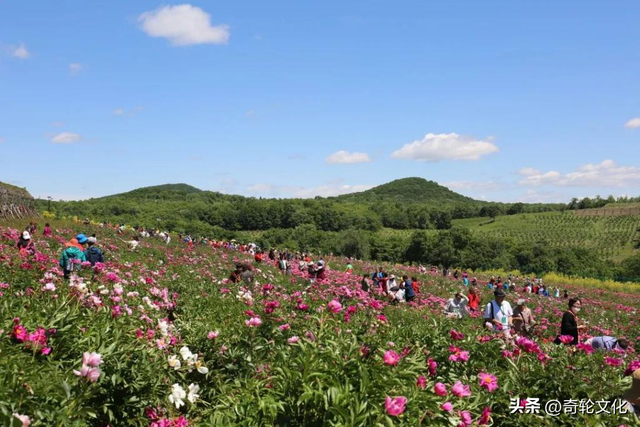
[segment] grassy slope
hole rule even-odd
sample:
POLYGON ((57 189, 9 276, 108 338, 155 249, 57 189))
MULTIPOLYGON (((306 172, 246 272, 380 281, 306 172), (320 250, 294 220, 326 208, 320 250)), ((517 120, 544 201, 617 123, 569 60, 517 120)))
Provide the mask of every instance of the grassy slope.
POLYGON ((490 218, 474 218, 457 220, 453 221, 454 226, 466 227, 475 233, 485 233, 502 237, 512 238, 518 241, 536 241, 545 240, 552 244, 562 246, 578 246, 598 249, 602 256, 618 260, 631 255, 634 251, 632 243, 637 236, 637 230, 640 226, 640 216, 599 217, 587 216, 577 216, 571 211, 551 212, 505 216, 498 217, 495 222, 490 222, 490 218))

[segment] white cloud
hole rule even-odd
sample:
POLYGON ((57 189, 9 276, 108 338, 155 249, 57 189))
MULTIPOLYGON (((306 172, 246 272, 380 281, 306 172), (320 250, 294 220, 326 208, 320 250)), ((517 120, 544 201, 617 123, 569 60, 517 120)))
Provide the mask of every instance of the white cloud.
POLYGON ((326 184, 315 187, 285 186, 279 186, 272 184, 264 183, 260 183, 252 185, 247 188, 248 192, 257 196, 268 197, 293 197, 298 198, 329 197, 356 192, 366 191, 374 186, 368 185, 352 185, 344 184, 334 181, 326 184))
POLYGON ((518 182, 523 185, 534 186, 549 185, 563 187, 623 187, 640 185, 640 168, 633 166, 621 166, 612 160, 605 160, 598 164, 586 164, 579 167, 577 171, 564 174, 557 171, 550 171, 545 173, 539 172, 535 174, 528 175, 522 180, 518 182))
POLYGON ((372 161, 367 153, 357 152, 350 153, 344 150, 340 150, 332 154, 325 159, 326 163, 333 164, 347 164, 364 163, 372 161))
POLYGON ((212 26, 210 19, 210 15, 201 9, 189 4, 183 4, 174 6, 165 6, 155 10, 143 13, 138 18, 143 31, 152 37, 160 37, 168 39, 173 46, 180 46, 203 44, 227 44, 229 37, 228 25, 212 26))
POLYGON ((19 45, 21 46, 15 47, 11 46, 10 49, 11 55, 16 58, 23 59, 28 59, 31 55, 31 54, 23 43, 19 45))
POLYGON ((521 169, 520 169, 519 173, 522 175, 527 176, 539 175, 541 173, 540 170, 533 168, 529 167, 525 167, 521 169))
POLYGON ((125 110, 121 108, 120 108, 113 110, 113 114, 119 116, 124 114, 125 112, 125 110))
POLYGON ((626 128, 640 128, 640 117, 636 117, 638 118, 633 118, 628 121, 625 125, 626 128))
POLYGON ((69 73, 72 75, 76 75, 83 69, 83 65, 79 63, 70 63, 69 66, 69 73))
POLYGON ((499 151, 498 147, 494 144, 491 138, 483 140, 478 140, 472 137, 464 137, 456 133, 444 134, 438 134, 428 133, 424 138, 405 145, 400 149, 392 153, 392 157, 402 159, 407 159, 431 162, 437 162, 441 160, 463 160, 467 161, 478 160, 485 155, 499 151))
POLYGON ((546 191, 528 190, 525 194, 517 198, 517 202, 528 203, 565 203, 571 198, 566 195, 562 193, 551 191, 546 191))
POLYGON ((506 186, 504 183, 495 181, 466 181, 462 180, 460 181, 456 181, 444 182, 440 184, 448 188, 453 191, 464 191, 468 190, 479 191, 498 191, 503 190, 506 186))
POLYGON ((79 134, 71 132, 62 132, 58 134, 53 136, 51 140, 52 143, 61 144, 67 144, 79 142, 81 140, 81 136, 79 134))

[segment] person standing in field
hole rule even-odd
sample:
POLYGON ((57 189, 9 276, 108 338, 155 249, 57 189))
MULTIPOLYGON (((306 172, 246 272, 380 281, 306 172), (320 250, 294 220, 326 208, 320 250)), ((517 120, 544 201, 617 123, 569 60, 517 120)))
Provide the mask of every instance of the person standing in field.
POLYGON ((558 344, 562 343, 560 336, 572 336, 573 340, 567 344, 569 345, 577 345, 579 342, 579 334, 586 329, 586 325, 579 323, 578 313, 581 311, 581 300, 578 298, 570 298, 568 305, 568 310, 563 315, 561 323, 560 335, 556 338, 555 343, 558 344))
POLYGON ((530 336, 534 326, 535 322, 533 315, 530 309, 528 308, 524 299, 519 299, 516 307, 513 313, 513 329, 516 334, 523 336, 530 336))
POLYGON ((479 308, 480 301, 476 286, 472 285, 469 289, 468 298, 468 302, 469 310, 474 312, 478 310, 479 308))
POLYGON ((490 302, 486 305, 484 314, 485 326, 489 329, 494 331, 503 333, 508 342, 511 340, 511 335, 510 331, 513 323, 513 311, 509 302, 505 301, 505 293, 501 290, 495 290, 494 295, 495 299, 490 302))
POLYGON ((62 253, 60 258, 59 265, 63 270, 65 279, 68 279, 71 273, 75 271, 79 271, 81 267, 81 263, 86 261, 86 257, 83 251, 83 246, 79 243, 77 238, 74 238, 65 244, 65 248, 62 253))
POLYGON ((96 238, 92 236, 87 239, 88 248, 84 251, 85 255, 87 261, 91 263, 93 267, 97 262, 104 263, 103 252, 96 246, 97 242, 96 238))
POLYGON ((46 237, 50 237, 52 233, 49 223, 46 223, 43 231, 43 235, 46 237))
POLYGON ((415 293, 413 287, 413 283, 411 279, 406 275, 403 276, 403 281, 401 287, 404 291, 404 296, 406 301, 409 302, 413 301, 415 298, 415 293))

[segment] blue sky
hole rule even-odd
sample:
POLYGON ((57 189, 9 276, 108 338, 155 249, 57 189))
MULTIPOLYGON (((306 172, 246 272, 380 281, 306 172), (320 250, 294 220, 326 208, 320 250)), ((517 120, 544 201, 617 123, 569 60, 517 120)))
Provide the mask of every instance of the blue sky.
POLYGON ((34 196, 74 199, 101 196, 157 184, 183 182, 208 190, 265 197, 332 195, 366 188, 403 177, 418 176, 437 181, 467 196, 498 201, 568 201, 572 196, 640 195, 640 1, 517 1, 217 2, 165 3, 141 0, 104 2, 50 1, 0 1, 0 180, 26 187, 34 196))

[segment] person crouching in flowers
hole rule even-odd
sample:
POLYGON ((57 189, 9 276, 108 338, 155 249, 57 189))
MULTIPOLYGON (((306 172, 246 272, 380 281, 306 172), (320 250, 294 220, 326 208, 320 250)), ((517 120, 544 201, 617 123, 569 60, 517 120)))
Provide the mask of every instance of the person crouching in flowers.
POLYGON ((455 296, 447 301, 444 311, 445 315, 449 318, 462 318, 468 316, 467 306, 469 301, 461 292, 457 292, 455 296))
POLYGON ((65 279, 69 278, 71 272, 75 271, 79 271, 81 267, 81 263, 86 261, 86 257, 83 251, 84 248, 79 244, 77 239, 74 238, 65 244, 65 248, 62 253, 60 258, 59 265, 63 270, 65 279))

